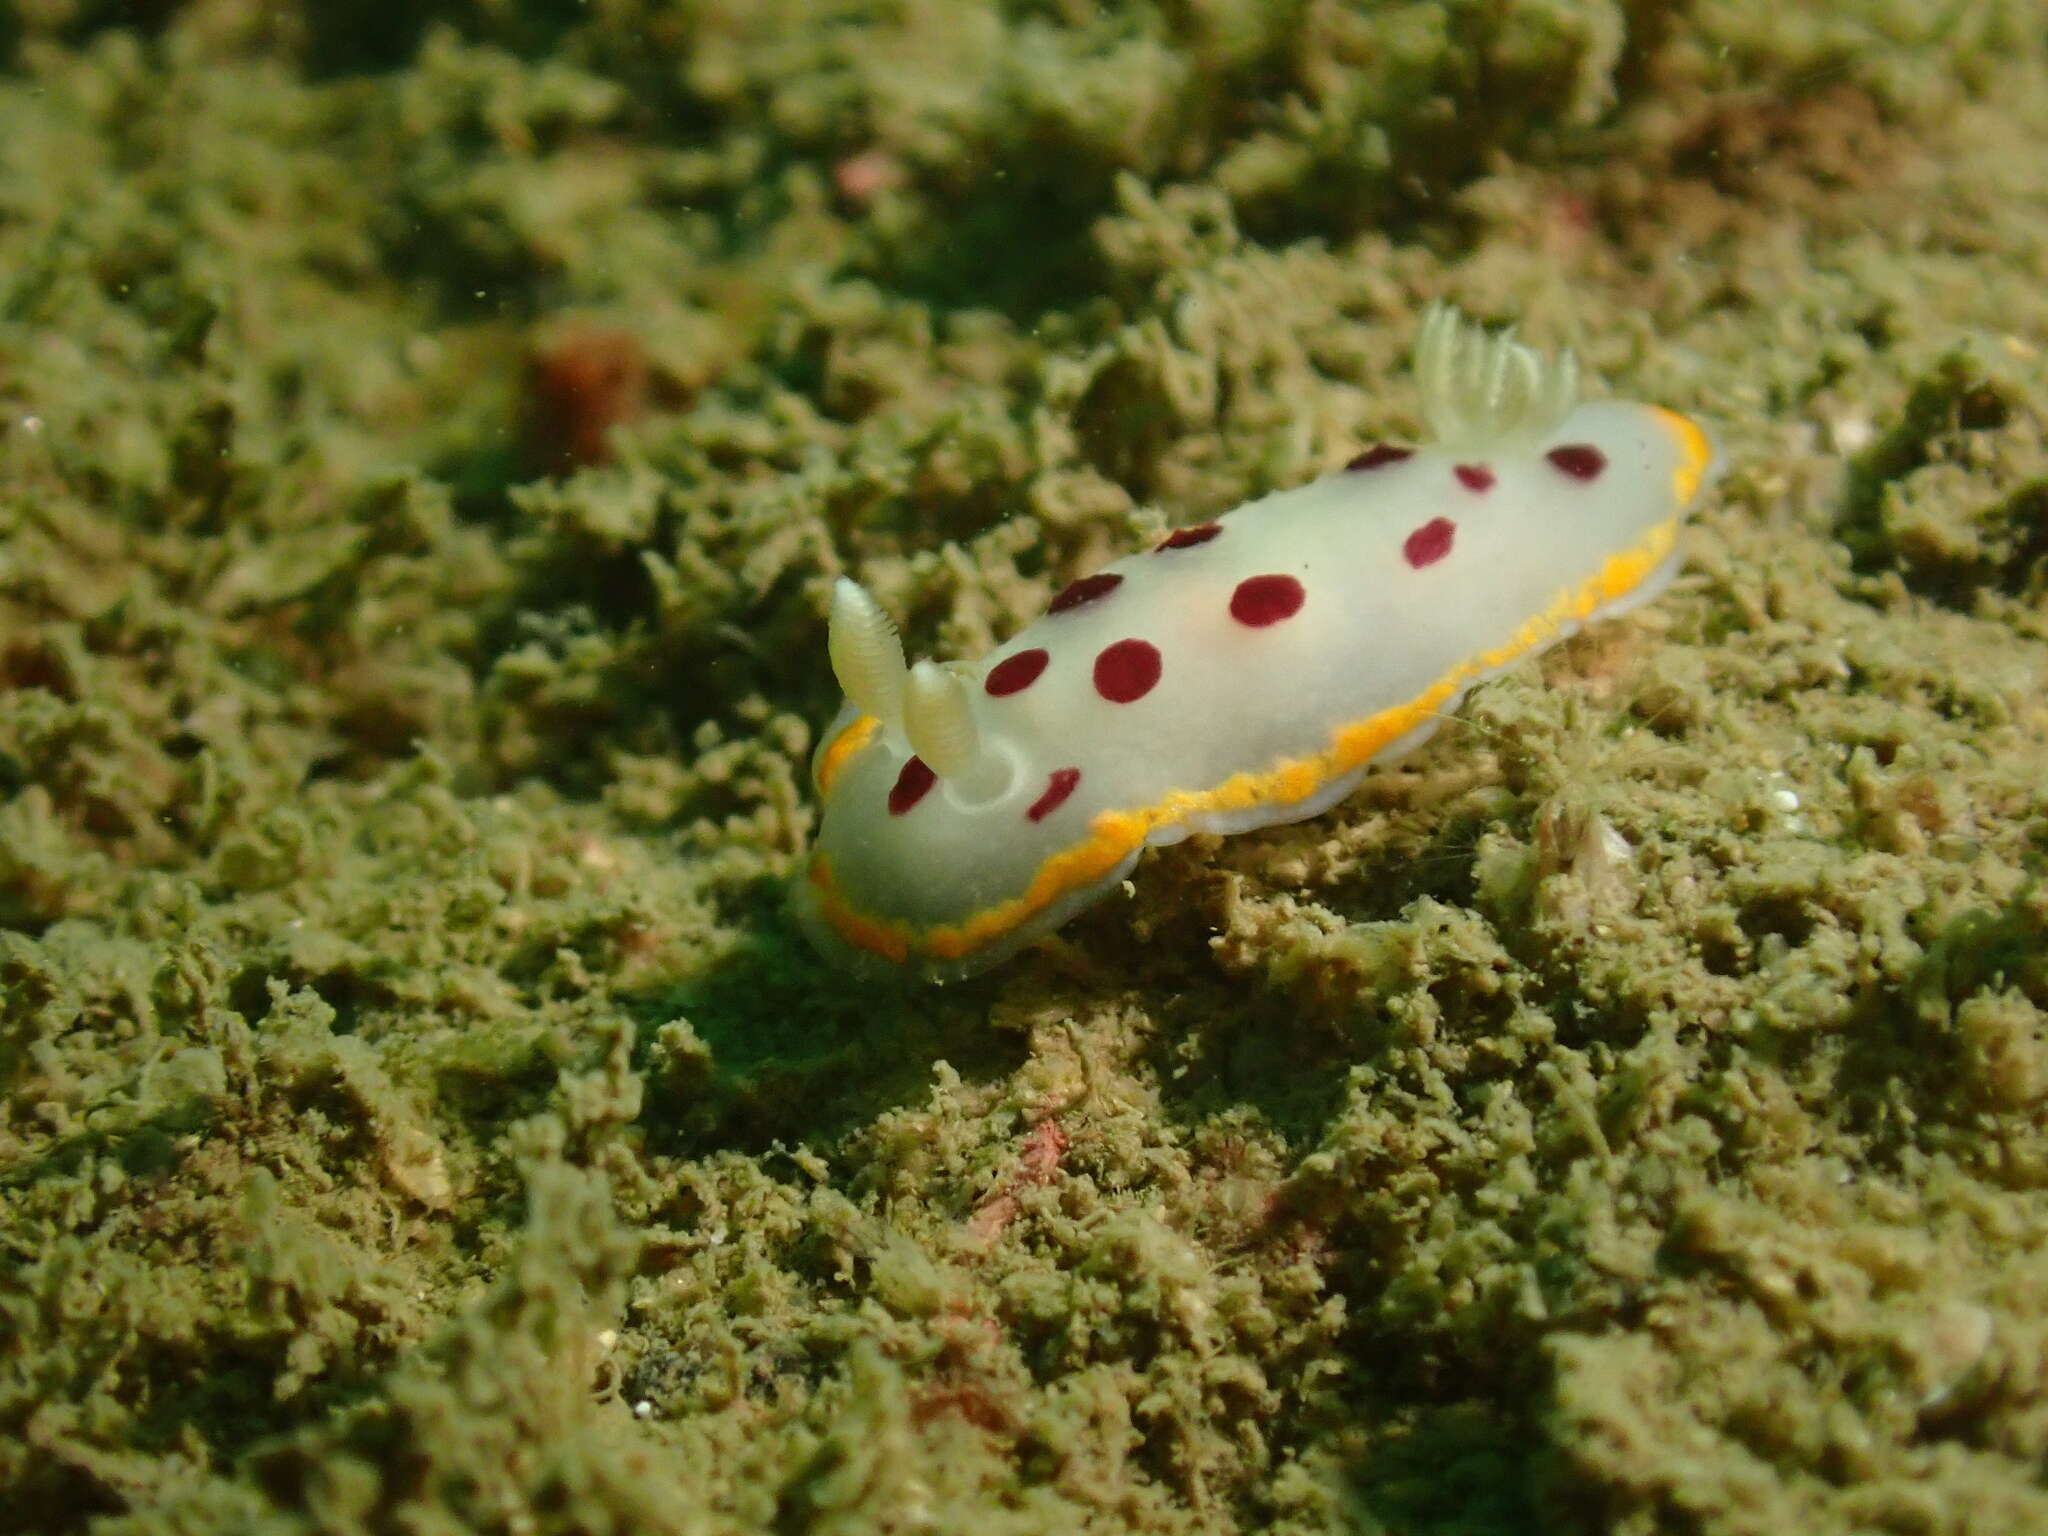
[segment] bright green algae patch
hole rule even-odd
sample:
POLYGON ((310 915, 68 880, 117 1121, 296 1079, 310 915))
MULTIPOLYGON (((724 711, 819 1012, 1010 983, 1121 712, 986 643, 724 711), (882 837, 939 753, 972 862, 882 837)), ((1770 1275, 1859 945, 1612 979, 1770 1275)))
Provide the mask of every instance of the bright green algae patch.
POLYGON ((147 36, 93 4, 35 6, 9 24, 0 107, 0 1512, 34 1531, 1991 1531, 2048 1527, 2048 1134, 2048 184, 2031 6, 926 5, 456 5, 343 28, 332 6, 155 6, 147 36), (1307 825, 1154 853, 1119 898, 990 978, 942 992, 857 985, 806 953, 780 903, 811 818, 803 763, 832 699, 821 620, 832 576, 857 572, 928 652, 978 652, 1100 561, 1413 429, 1400 369, 1422 301, 1439 294, 1581 356, 1618 391, 1714 418, 1732 462, 1674 592, 1480 692, 1430 749, 1307 825))

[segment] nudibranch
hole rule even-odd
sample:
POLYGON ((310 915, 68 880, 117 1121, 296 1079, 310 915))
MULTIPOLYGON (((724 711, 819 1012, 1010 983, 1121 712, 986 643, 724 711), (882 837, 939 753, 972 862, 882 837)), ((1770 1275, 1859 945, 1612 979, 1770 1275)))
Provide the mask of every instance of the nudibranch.
POLYGON ((838 581, 830 612, 829 657, 847 702, 814 754, 822 824, 793 896, 798 918, 826 952, 947 981, 991 965, 1065 922, 1126 877, 1144 847, 1317 816, 1352 791, 1366 768, 1422 743, 1475 683, 1605 617, 1653 598, 1677 568, 1680 524, 1718 463, 1713 439, 1696 420, 1656 405, 1578 400, 1577 364, 1480 331, 1440 305, 1425 317, 1413 357, 1428 445, 1368 447, 1340 470, 1190 527, 1065 587, 1040 618, 978 662, 906 662, 896 630, 877 602, 852 580, 838 581))

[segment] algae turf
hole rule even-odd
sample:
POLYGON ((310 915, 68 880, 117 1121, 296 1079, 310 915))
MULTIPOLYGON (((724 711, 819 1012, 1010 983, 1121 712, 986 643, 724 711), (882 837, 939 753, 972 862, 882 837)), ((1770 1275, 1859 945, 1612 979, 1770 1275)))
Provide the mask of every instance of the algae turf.
POLYGON ((2030 6, 1473 4, 447 4, 351 26, 349 7, 189 3, 16 7, 0 30, 0 1153, 0 1529, 48 1532, 2024 1531, 2048 1526, 2048 1273, 2048 604, 2042 43, 2030 6), (926 652, 977 652, 1094 564, 1412 428, 1398 371, 1422 300, 1442 294, 1581 354, 1616 390, 1714 417, 1732 462, 1673 593, 1479 692, 1430 749, 1311 824, 1157 851, 1118 897, 1002 971, 944 992, 850 982, 807 953, 781 906, 812 817, 803 764, 832 699, 821 621, 832 577, 855 570, 926 652))

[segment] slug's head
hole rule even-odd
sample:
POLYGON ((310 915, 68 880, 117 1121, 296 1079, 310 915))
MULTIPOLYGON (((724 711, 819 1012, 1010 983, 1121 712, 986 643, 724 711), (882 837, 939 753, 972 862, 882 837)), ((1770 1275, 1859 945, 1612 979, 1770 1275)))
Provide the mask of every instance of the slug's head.
POLYGON ((897 631, 872 595, 843 578, 834 591, 828 645, 846 703, 814 754, 813 777, 824 812, 810 857, 793 888, 794 912, 821 951, 873 971, 885 965, 943 982, 1000 960, 1067 919, 1134 861, 1145 830, 1097 830, 1089 819, 1100 797, 1075 768, 1039 766, 995 719, 989 701, 1010 691, 1001 672, 924 660, 907 667, 897 631))

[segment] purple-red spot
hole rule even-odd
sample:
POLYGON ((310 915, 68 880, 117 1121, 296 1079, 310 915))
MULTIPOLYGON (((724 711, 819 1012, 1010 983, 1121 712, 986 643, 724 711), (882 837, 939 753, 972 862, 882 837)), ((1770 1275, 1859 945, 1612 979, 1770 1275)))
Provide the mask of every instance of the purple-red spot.
POLYGON ((1174 531, 1157 545, 1154 552, 1193 547, 1203 544, 1218 536, 1222 530, 1219 523, 1210 522, 1174 531))
POLYGON ((1460 465, 1454 466, 1454 473, 1459 482, 1469 490, 1476 493, 1482 493, 1491 489, 1495 482, 1494 472, 1486 465, 1460 465))
POLYGON ((1011 655, 995 665, 985 678, 984 687, 989 696, 1002 697, 1017 693, 1031 686, 1044 673, 1049 661, 1048 652, 1042 648, 1031 648, 1011 655))
POLYGON ((1076 767, 1065 767, 1049 773, 1046 789, 1027 811, 1027 818, 1034 823, 1042 820, 1065 802, 1077 787, 1081 777, 1081 771, 1076 767))
POLYGON ((1147 641, 1126 638, 1104 648, 1096 657, 1093 670, 1094 687, 1101 697, 1113 703, 1129 703, 1145 696, 1159 681, 1162 669, 1161 657, 1157 648, 1147 641))
POLYGON ((1381 443, 1373 446, 1351 459, 1344 468, 1349 471, 1365 471, 1400 462, 1412 457, 1413 450, 1393 445, 1381 443))
POLYGON ((1403 554, 1410 566, 1419 569, 1438 562, 1451 552, 1455 534, 1455 524, 1446 518, 1435 518, 1415 529, 1404 542, 1403 554))
POLYGON ((1285 574, 1268 574, 1246 578, 1236 586, 1230 602, 1230 615, 1238 622, 1251 627, 1264 627, 1290 618, 1302 608, 1306 592, 1298 579, 1285 574))
POLYGON ((1048 613, 1057 614, 1101 599, 1121 585, 1124 578, 1118 573, 1102 572, 1073 581, 1053 598, 1048 608, 1048 613))
POLYGON ((890 815, 901 816, 916 806, 935 784, 937 775, 920 757, 912 756, 904 765, 890 793, 888 802, 890 815))
POLYGON ((1563 473, 1575 479, 1591 482, 1604 470, 1607 460, 1598 448, 1588 444, 1573 444, 1553 448, 1546 456, 1550 463, 1563 473))

